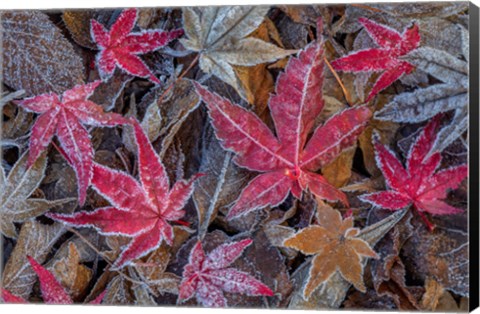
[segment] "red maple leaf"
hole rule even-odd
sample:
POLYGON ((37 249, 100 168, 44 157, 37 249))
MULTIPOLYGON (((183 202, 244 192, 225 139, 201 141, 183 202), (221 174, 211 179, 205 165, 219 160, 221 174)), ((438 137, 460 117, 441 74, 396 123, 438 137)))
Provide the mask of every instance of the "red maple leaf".
POLYGON ((115 113, 105 113, 102 107, 88 100, 101 81, 96 81, 88 84, 78 85, 70 90, 64 92, 62 96, 52 93, 44 94, 32 97, 19 102, 18 104, 27 110, 40 114, 32 128, 29 146, 29 153, 28 164, 32 165, 35 161, 51 142, 54 135, 58 138, 63 152, 76 173, 78 184, 78 195, 81 206, 85 202, 86 192, 91 180, 93 160, 93 150, 89 134, 83 124, 98 126, 107 126, 111 127, 129 122, 120 115, 115 113))
POLYGON ((272 132, 256 115, 195 83, 197 91, 207 105, 212 123, 223 147, 236 153, 235 161, 239 166, 262 173, 252 180, 243 191, 228 214, 229 219, 266 206, 275 206, 283 202, 291 190, 295 197, 299 198, 303 190, 308 189, 318 197, 331 201, 339 200, 348 205, 346 195, 334 187, 316 171, 333 160, 345 149, 353 145, 371 117, 371 111, 364 106, 347 109, 335 115, 316 129, 308 142, 307 137, 313 129, 315 122, 324 105, 322 94, 324 60, 322 43, 314 42, 308 46, 295 58, 291 58, 284 73, 279 76, 276 87, 276 94, 271 97, 269 103, 270 110, 275 126, 277 138, 272 132))
MULTIPOLYGON (((51 272, 46 269, 31 257, 27 256, 30 264, 39 279, 41 292, 43 299, 46 304, 73 304, 73 301, 66 291, 51 272)), ((4 289, 2 289, 2 299, 7 303, 27 303, 29 302, 21 297, 15 295, 4 289)), ((106 294, 106 290, 92 301, 88 304, 100 304, 106 294)))
POLYGON ((202 304, 206 307, 227 307, 227 301, 222 291, 233 293, 241 293, 253 296, 273 296, 272 290, 262 283, 247 273, 238 270, 229 266, 239 258, 243 252, 253 241, 250 239, 245 239, 240 241, 221 245, 212 251, 206 256, 200 241, 198 241, 192 250, 189 257, 189 263, 184 267, 183 278, 179 288, 179 301, 185 301, 191 298, 195 295, 198 302, 202 304))
POLYGON ((179 29, 171 31, 149 30, 134 33, 130 33, 134 27, 137 20, 137 9, 128 9, 123 11, 117 20, 112 26, 109 32, 105 29, 103 25, 94 20, 91 21, 91 35, 93 39, 97 44, 100 50, 96 57, 96 62, 99 69, 100 76, 104 81, 111 77, 114 71, 117 66, 121 69, 132 75, 148 79, 157 84, 161 82, 154 75, 138 55, 143 54, 157 50, 165 46, 171 41, 177 38, 183 34, 183 30, 179 29))
POLYGON ((406 170, 392 152, 375 138, 374 143, 377 163, 383 174, 390 190, 364 195, 359 198, 376 206, 393 210, 398 210, 413 205, 424 221, 429 229, 433 231, 433 225, 429 222, 424 213, 436 215, 456 214, 464 211, 440 201, 447 197, 448 190, 457 188, 468 174, 468 166, 464 164, 436 172, 442 160, 440 152, 430 153, 436 138, 436 133, 440 120, 436 117, 426 125, 410 149, 408 156, 406 170))
POLYGON ((92 186, 97 192, 108 200, 114 206, 101 208, 88 212, 78 212, 71 216, 51 213, 47 215, 52 218, 74 226, 91 226, 97 228, 102 235, 123 235, 133 238, 130 243, 123 251, 114 264, 114 268, 120 268, 145 255, 151 251, 159 247, 163 239, 169 244, 173 243, 173 229, 169 222, 181 219, 185 214, 183 208, 193 192, 193 182, 201 175, 197 175, 187 182, 183 180, 175 183, 170 190, 169 180, 164 167, 138 122, 134 120, 133 124, 138 150, 138 155, 140 183, 129 175, 97 164, 93 166, 92 186))
POLYGON ((378 24, 366 18, 360 18, 359 21, 365 28, 367 32, 380 48, 372 48, 354 52, 344 57, 335 60, 331 63, 335 70, 350 72, 383 72, 376 81, 366 100, 368 102, 381 91, 389 86, 404 74, 408 74, 415 68, 411 64, 398 58, 419 47, 420 39, 418 26, 414 25, 410 28, 406 28, 402 34, 384 25, 378 24))

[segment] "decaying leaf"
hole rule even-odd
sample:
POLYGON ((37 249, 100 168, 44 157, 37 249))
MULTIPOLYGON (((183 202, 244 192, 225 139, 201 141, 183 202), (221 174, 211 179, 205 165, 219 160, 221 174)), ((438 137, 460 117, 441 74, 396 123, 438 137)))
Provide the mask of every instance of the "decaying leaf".
POLYGON ((2 43, 3 65, 3 79, 5 84, 16 90, 24 89, 27 96, 51 92, 61 93, 77 84, 83 83, 84 77, 84 69, 83 62, 77 54, 70 43, 62 34, 60 30, 52 23, 47 15, 38 11, 16 10, 18 11, 5 11, 1 13, 1 18, 3 39, 2 43))
POLYGON ((468 63, 451 55, 446 52, 432 48, 426 47, 422 47, 413 51, 403 58, 443 83, 417 89, 413 92, 403 93, 394 97, 393 101, 388 104, 381 110, 375 113, 375 118, 378 119, 399 122, 415 123, 427 120, 440 113, 451 111, 456 111, 452 123, 444 128, 440 131, 434 146, 434 151, 442 151, 467 130, 468 124, 468 63))
POLYGON ((0 171, 0 230, 2 234, 13 239, 17 237, 17 232, 14 223, 22 222, 41 215, 51 208, 62 205, 69 202, 75 201, 75 199, 63 199, 52 201, 42 198, 29 198, 34 191, 38 188, 44 178, 44 174, 47 163, 47 158, 45 153, 36 160, 31 167, 27 166, 28 153, 24 153, 10 171, 7 178, 2 167, 0 171))
POLYGON ((291 50, 285 50, 259 39, 251 37, 244 38, 254 31, 263 21, 269 9, 267 6, 241 6, 223 7, 210 6, 206 7, 189 7, 183 8, 184 29, 188 39, 181 39, 182 44, 188 49, 200 53, 200 68, 205 72, 216 76, 233 87, 243 99, 248 101, 248 97, 232 65, 243 66, 252 66, 281 59, 295 52, 291 50))

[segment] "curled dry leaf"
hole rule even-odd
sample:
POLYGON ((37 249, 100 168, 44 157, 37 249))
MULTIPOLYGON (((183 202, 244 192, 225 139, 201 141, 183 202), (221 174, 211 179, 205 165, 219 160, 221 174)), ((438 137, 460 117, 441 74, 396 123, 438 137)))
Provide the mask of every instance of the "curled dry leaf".
POLYGON ((241 66, 252 66, 281 59, 295 52, 294 50, 285 50, 277 46, 256 38, 250 37, 244 38, 259 27, 270 8, 266 6, 243 6, 221 7, 209 6, 207 7, 189 7, 183 8, 184 29, 187 39, 181 39, 182 44, 188 49, 200 53, 199 65, 201 69, 205 72, 216 76, 233 87, 242 98, 248 101, 248 96, 232 65, 241 66))
POLYGON ((24 153, 10 171, 7 178, 2 167, 0 171, 0 232, 4 235, 10 238, 17 238, 17 232, 14 223, 24 222, 30 219, 41 215, 49 209, 76 200, 71 198, 51 201, 39 198, 29 198, 34 191, 38 188, 44 178, 44 174, 47 163, 47 158, 45 154, 41 155, 29 168, 27 164, 28 153, 24 153))
POLYGON ((62 34, 60 30, 52 23, 47 15, 38 11, 16 10, 18 11, 1 11, 1 18, 3 41, 3 47, 2 51, 3 57, 3 79, 5 84, 16 90, 24 89, 27 96, 36 95, 49 92, 61 93, 77 84, 83 83, 84 77, 84 70, 83 61, 77 54, 68 40, 62 34))

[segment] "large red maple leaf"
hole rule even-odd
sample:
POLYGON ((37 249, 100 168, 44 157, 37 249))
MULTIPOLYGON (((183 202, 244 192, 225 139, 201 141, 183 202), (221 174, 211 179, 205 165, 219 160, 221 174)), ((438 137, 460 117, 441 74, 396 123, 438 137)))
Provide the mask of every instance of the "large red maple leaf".
POLYGON ((111 127, 129 122, 120 115, 115 113, 105 113, 102 107, 88 100, 100 83, 100 80, 90 83, 76 86, 70 90, 64 92, 62 96, 52 93, 44 94, 32 97, 19 102, 18 104, 27 110, 41 114, 37 119, 31 130, 28 164, 32 165, 39 156, 48 146, 52 140, 54 135, 58 138, 63 152, 76 173, 78 184, 78 192, 79 202, 82 206, 86 197, 86 192, 92 176, 93 150, 89 135, 83 124, 98 126, 107 126, 111 127))
POLYGON ((468 176, 468 166, 464 164, 449 168, 436 172, 442 160, 440 152, 430 152, 436 140, 436 133, 440 120, 436 117, 426 125, 410 149, 408 156, 406 170, 392 152, 375 138, 374 142, 377 163, 383 174, 390 190, 363 195, 359 198, 376 206, 393 210, 398 210, 413 205, 424 221, 429 229, 433 231, 433 226, 426 217, 425 213, 436 215, 456 214, 464 211, 448 204, 441 200, 446 198, 448 191, 456 188, 468 176))
POLYGON ((201 175, 197 175, 188 181, 181 180, 175 183, 171 189, 168 178, 163 165, 144 132, 138 122, 133 121, 134 133, 138 148, 138 156, 140 183, 129 175, 103 166, 98 164, 94 164, 93 171, 92 186, 97 192, 108 200, 114 206, 101 208, 89 212, 85 211, 76 213, 70 216, 66 215, 51 213, 47 215, 52 218, 74 226, 93 226, 103 235, 121 235, 132 237, 130 244, 124 249, 114 264, 114 268, 120 268, 145 255, 151 251, 159 247, 163 239, 170 245, 173 243, 173 227, 168 223, 180 220, 185 214, 183 208, 193 192, 193 182, 201 175))
POLYGON ((366 100, 368 102, 381 91, 389 86, 403 75, 408 74, 415 68, 412 64, 398 58, 419 47, 420 37, 418 26, 414 25, 410 28, 406 28, 402 34, 384 25, 379 24, 366 18, 360 18, 359 21, 365 28, 369 35, 379 47, 354 52, 344 57, 335 60, 331 63, 335 70, 350 72, 383 72, 376 81, 366 100))
POLYGON ((270 98, 269 105, 272 117, 275 124, 276 136, 256 115, 195 83, 197 91, 207 105, 210 117, 216 133, 224 148, 235 152, 235 161, 239 166, 262 173, 252 180, 243 191, 227 215, 229 219, 266 206, 275 206, 282 203, 291 190, 295 197, 299 198, 303 190, 308 189, 318 197, 331 201, 339 200, 348 204, 345 194, 334 187, 316 171, 333 160, 345 149, 353 145, 371 117, 371 111, 364 106, 347 109, 335 115, 316 129, 308 142, 307 137, 314 127, 315 121, 324 106, 322 94, 324 60, 322 42, 314 42, 309 45, 295 58, 290 59, 285 72, 279 76, 276 86, 276 94, 270 98))
POLYGON ((184 267, 183 278, 179 288, 179 301, 185 301, 195 296, 198 302, 202 304, 206 307, 227 307, 227 301, 222 291, 233 293, 241 293, 253 296, 272 296, 273 292, 270 288, 247 273, 238 270, 229 266, 237 260, 243 252, 253 241, 250 239, 245 239, 240 241, 221 245, 206 255, 199 240, 192 250, 189 257, 189 263, 184 267))
POLYGON ((122 12, 117 20, 108 32, 103 25, 94 20, 91 21, 91 35, 93 39, 97 44, 100 50, 96 57, 96 61, 101 79, 106 80, 111 77, 114 71, 117 66, 131 75, 146 78, 159 85, 160 81, 153 74, 138 55, 143 54, 157 50, 165 46, 171 41, 177 38, 183 34, 183 30, 179 29, 171 31, 149 30, 145 30, 141 32, 131 33, 137 20, 137 9, 127 9, 122 12))
MULTIPOLYGON (((44 302, 47 304, 73 304, 74 302, 52 273, 39 264, 36 260, 29 256, 27 257, 32 268, 39 278, 40 288, 44 302)), ((14 295, 7 290, 2 289, 1 297, 5 303, 28 303, 28 301, 21 297, 14 295)), ((106 290, 92 301, 88 304, 100 304, 105 296, 106 290)))

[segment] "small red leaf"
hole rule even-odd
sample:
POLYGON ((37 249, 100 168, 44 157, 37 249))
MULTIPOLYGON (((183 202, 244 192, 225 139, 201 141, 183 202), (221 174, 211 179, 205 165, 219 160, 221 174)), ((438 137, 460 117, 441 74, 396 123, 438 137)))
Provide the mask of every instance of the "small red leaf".
POLYGON ((240 241, 221 245, 215 249, 206 256, 200 241, 196 243, 191 252, 189 259, 189 263, 184 267, 183 278, 179 290, 179 300, 184 301, 196 296, 197 301, 206 307, 226 307, 227 303, 226 299, 222 291, 233 293, 240 293, 255 296, 263 295, 268 296, 273 296, 272 290, 262 283, 247 273, 231 268, 226 268, 240 257, 244 250, 252 243, 252 239, 245 239, 240 241))
POLYGON ((183 34, 183 30, 176 30, 168 32, 153 30, 145 31, 137 33, 131 33, 134 27, 137 19, 137 9, 127 9, 122 12, 117 20, 112 26, 109 33, 101 24, 94 20, 91 23, 91 32, 92 38, 97 44, 100 50, 97 55, 96 60, 100 75, 103 80, 109 79, 117 66, 121 69, 132 75, 147 78, 155 84, 159 84, 160 82, 145 64, 137 55, 143 54, 157 50, 165 46, 171 41, 177 38, 183 34))

